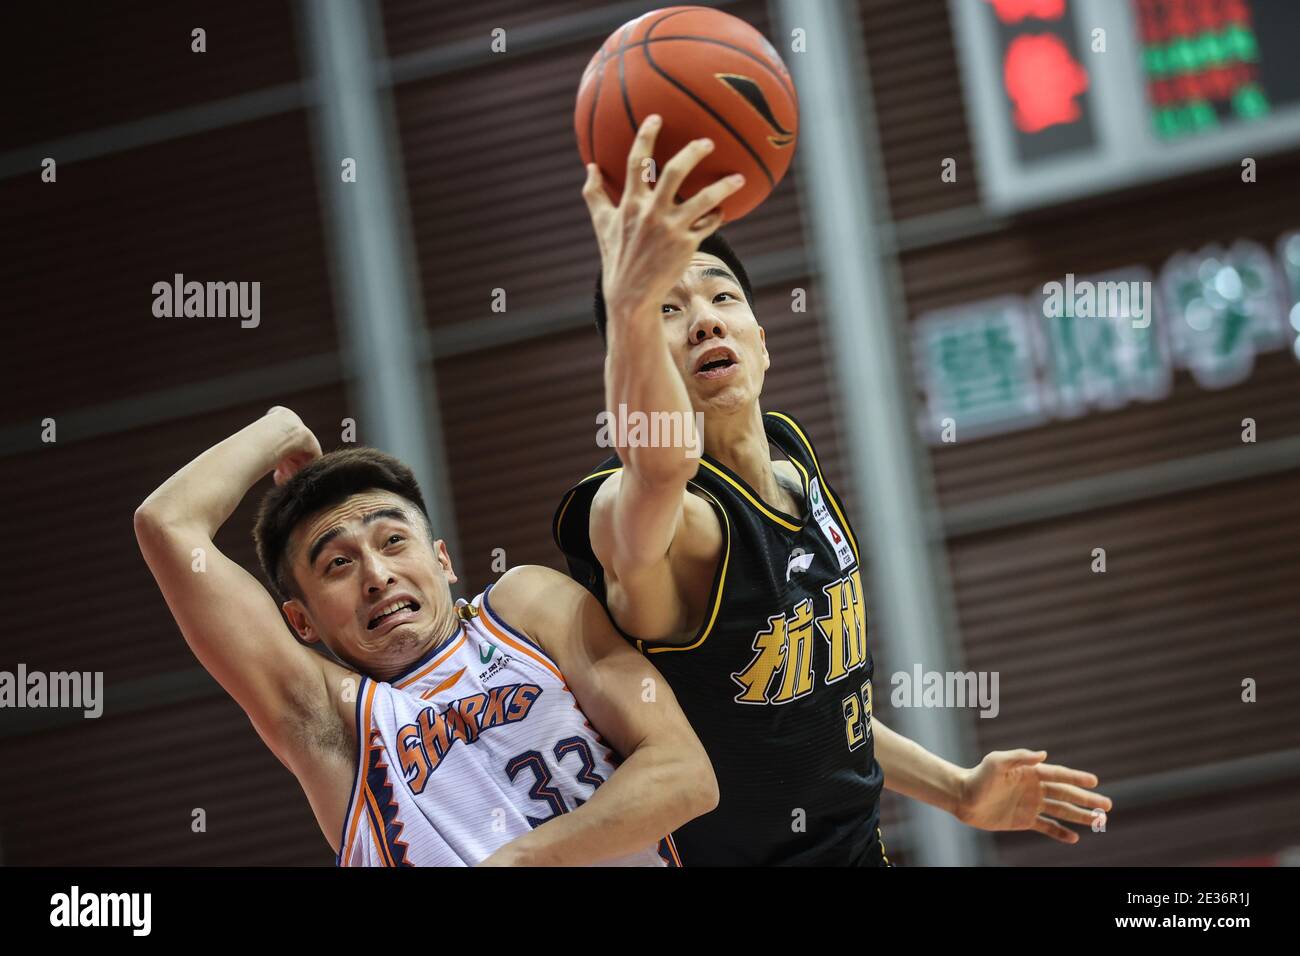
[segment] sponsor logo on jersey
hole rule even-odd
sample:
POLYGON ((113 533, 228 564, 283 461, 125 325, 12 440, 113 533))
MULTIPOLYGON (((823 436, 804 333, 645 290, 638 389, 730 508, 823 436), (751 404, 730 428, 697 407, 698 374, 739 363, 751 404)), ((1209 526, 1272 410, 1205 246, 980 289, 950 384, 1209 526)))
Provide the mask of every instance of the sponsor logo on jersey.
POLYGON ((480 693, 452 701, 441 712, 434 706, 424 708, 418 715, 415 723, 405 725, 398 730, 396 739, 402 774, 412 792, 418 794, 424 790, 432 773, 436 771, 458 740, 468 746, 474 744, 485 731, 524 720, 543 691, 539 685, 527 683, 503 685, 486 689, 486 693, 480 693))
POLYGON ((486 664, 490 661, 497 648, 495 644, 489 644, 486 655, 485 656, 481 648, 479 652, 481 663, 486 664))
POLYGON ((812 506, 812 514, 817 524, 835 552, 841 571, 845 570, 854 564, 855 557, 843 531, 833 519, 820 488, 819 479, 814 477, 810 483, 809 499, 812 506))
POLYGON ((508 666, 515 659, 509 654, 503 653, 494 659, 487 669, 478 675, 478 679, 480 683, 484 682, 497 674, 508 666))
POLYGON ((792 573, 807 571, 815 555, 813 552, 806 552, 801 548, 795 548, 788 558, 786 578, 787 582, 790 580, 792 573))

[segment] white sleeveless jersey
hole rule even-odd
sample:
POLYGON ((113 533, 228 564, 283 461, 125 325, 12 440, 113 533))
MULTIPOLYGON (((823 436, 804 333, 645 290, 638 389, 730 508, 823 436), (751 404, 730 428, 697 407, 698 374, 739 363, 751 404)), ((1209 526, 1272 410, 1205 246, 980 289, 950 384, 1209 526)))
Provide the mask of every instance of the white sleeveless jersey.
MULTIPOLYGON (((578 808, 616 768, 621 759, 588 723, 554 662, 531 640, 492 613, 488 600, 489 587, 471 603, 460 601, 461 633, 390 683, 363 678, 357 700, 358 762, 337 861, 341 866, 470 866, 554 816, 578 808)), ((679 865, 670 838, 608 865, 679 865)))

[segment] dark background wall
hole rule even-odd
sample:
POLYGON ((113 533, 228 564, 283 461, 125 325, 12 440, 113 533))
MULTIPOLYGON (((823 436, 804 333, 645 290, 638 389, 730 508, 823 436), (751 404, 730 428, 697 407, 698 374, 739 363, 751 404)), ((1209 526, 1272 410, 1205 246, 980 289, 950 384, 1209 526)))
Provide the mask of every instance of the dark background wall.
MULTIPOLYGON (((8 332, 0 471, 9 504, 3 561, 12 617, 0 642, 0 669, 103 670, 107 709, 94 721, 33 712, 0 712, 0 860, 10 864, 329 864, 332 858, 298 786, 186 648, 133 542, 131 512, 170 472, 277 403, 293 407, 331 449, 352 406, 340 359, 334 284, 315 166, 296 8, 285 3, 137 3, 93 10, 36 9, 0 36, 0 68, 22 103, 0 128, 0 206, 5 212, 3 300, 8 332), (262 281, 263 321, 154 319, 151 286, 174 275, 262 281), (39 161, 59 158, 58 184, 40 183, 39 161), (207 29, 208 53, 190 53, 192 27, 207 29), (57 420, 58 442, 39 441, 43 418, 57 420), (207 833, 191 832, 193 809, 206 810, 207 833)), ((1294 466, 1106 496, 1106 477, 1240 447, 1240 419, 1254 416, 1268 441, 1300 435, 1300 370, 1293 355, 1275 353, 1238 387, 1207 392, 1180 370, 1168 400, 934 450, 931 457, 966 666, 1002 672, 1001 717, 973 722, 981 748, 1044 747, 1052 760, 1093 770, 1132 795, 1103 836, 1066 849, 1030 833, 997 837, 996 861, 1015 864, 1201 864, 1272 858, 1300 841, 1295 764, 1264 779, 1224 773, 1223 761, 1295 749, 1294 717, 1281 704, 1300 688, 1300 481, 1294 466), (1088 554, 1103 545, 1112 558, 1108 575, 1090 573, 1088 554), (1260 680, 1259 704, 1237 702, 1242 677, 1260 680), (1013 505, 1036 493, 1047 504, 1032 514, 1013 505)), ((386 2, 381 5, 393 106, 460 541, 456 559, 471 594, 493 579, 492 551, 504 548, 509 564, 560 564, 548 527, 559 494, 605 453, 594 444, 603 352, 590 324, 590 292, 599 261, 584 207, 571 118, 577 79, 592 51, 615 26, 656 4, 386 2), (511 53, 489 52, 492 28, 508 30, 511 53), (493 289, 507 289, 509 312, 490 312, 493 289)), ((860 0, 890 215, 909 320, 932 308, 1027 291, 1057 276, 1141 264, 1155 271, 1172 252, 1249 237, 1267 244, 1300 224, 1300 148, 1268 160, 1257 184, 1241 188, 1231 167, 1012 221, 984 214, 944 0, 860 0), (962 175, 947 185, 936 176, 941 158, 955 157, 962 175)), ((763 406, 793 411, 809 428, 857 524, 867 522, 845 469, 843 432, 817 278, 804 235, 801 174, 795 168, 764 206, 726 231, 749 268, 773 360, 763 406), (810 290, 808 314, 789 311, 793 287, 810 290)), ((270 479, 253 490, 216 542, 252 570, 251 516, 270 479)), ((889 724, 890 634, 873 627, 878 715, 889 724)), ((897 797, 885 795, 884 832, 892 855, 905 862, 912 841, 897 797)), ((725 6, 772 37, 766 4, 747 0, 725 6)))

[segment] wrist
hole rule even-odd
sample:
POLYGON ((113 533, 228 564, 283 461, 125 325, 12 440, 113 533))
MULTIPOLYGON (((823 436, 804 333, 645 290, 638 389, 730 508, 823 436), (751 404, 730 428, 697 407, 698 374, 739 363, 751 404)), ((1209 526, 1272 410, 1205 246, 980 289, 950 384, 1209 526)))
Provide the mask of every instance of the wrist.
POLYGON ((272 471, 287 456, 309 447, 314 438, 299 416, 292 410, 276 405, 252 426, 261 430, 259 434, 262 456, 262 474, 272 471))
POLYGON ((954 766, 949 788, 951 803, 950 811, 958 820, 964 823, 969 812, 971 779, 974 773, 974 769, 954 766))
POLYGON ((642 296, 621 295, 607 301, 606 308, 607 320, 607 328, 616 329, 635 324, 639 318, 646 315, 651 309, 650 300, 642 296))
POLYGON ((494 851, 484 863, 491 866, 514 867, 526 867, 540 865, 536 859, 536 855, 530 850, 528 843, 531 833, 518 838, 494 851))

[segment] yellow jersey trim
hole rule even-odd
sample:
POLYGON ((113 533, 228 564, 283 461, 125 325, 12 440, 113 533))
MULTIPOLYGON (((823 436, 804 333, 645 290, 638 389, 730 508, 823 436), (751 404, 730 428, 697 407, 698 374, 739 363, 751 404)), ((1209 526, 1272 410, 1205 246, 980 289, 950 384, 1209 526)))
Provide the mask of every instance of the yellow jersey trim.
MULTIPOLYGON (((771 521, 791 531, 802 531, 802 526, 791 523, 770 510, 767 506, 732 478, 708 461, 701 459, 701 465, 707 467, 716 475, 728 483, 753 506, 771 521)), ((809 489, 805 485, 805 500, 809 489)))
POLYGON ((729 563, 731 547, 731 536, 730 521, 726 510, 708 490, 692 482, 688 482, 688 486, 694 486, 712 502, 723 517, 724 545, 717 584, 712 597, 712 609, 706 622, 693 642, 685 645, 671 645, 657 644, 649 646, 642 640, 637 640, 637 650, 645 654, 693 650, 702 645, 712 631, 720 609, 729 563))
MULTIPOLYGON (((690 480, 687 487, 694 487, 711 501, 721 515, 724 534, 724 547, 720 564, 721 570, 716 587, 711 597, 712 607, 707 620, 691 644, 677 645, 648 644, 640 639, 634 639, 638 651, 644 654, 672 651, 686 651, 700 647, 710 634, 718 616, 728 568, 731 548, 731 536, 730 521, 726 510, 708 490, 690 480)), ((623 470, 621 466, 591 473, 579 481, 570 491, 555 521, 554 536, 558 542, 563 519, 579 487, 594 479, 606 477, 623 470)))
POLYGON ((794 421, 782 413, 770 411, 765 414, 774 416, 788 424, 804 444, 812 460, 823 491, 839 519, 852 548, 859 565, 861 565, 861 558, 856 540, 845 517, 836 499, 830 492, 821 471, 817 457, 807 437, 794 421))

